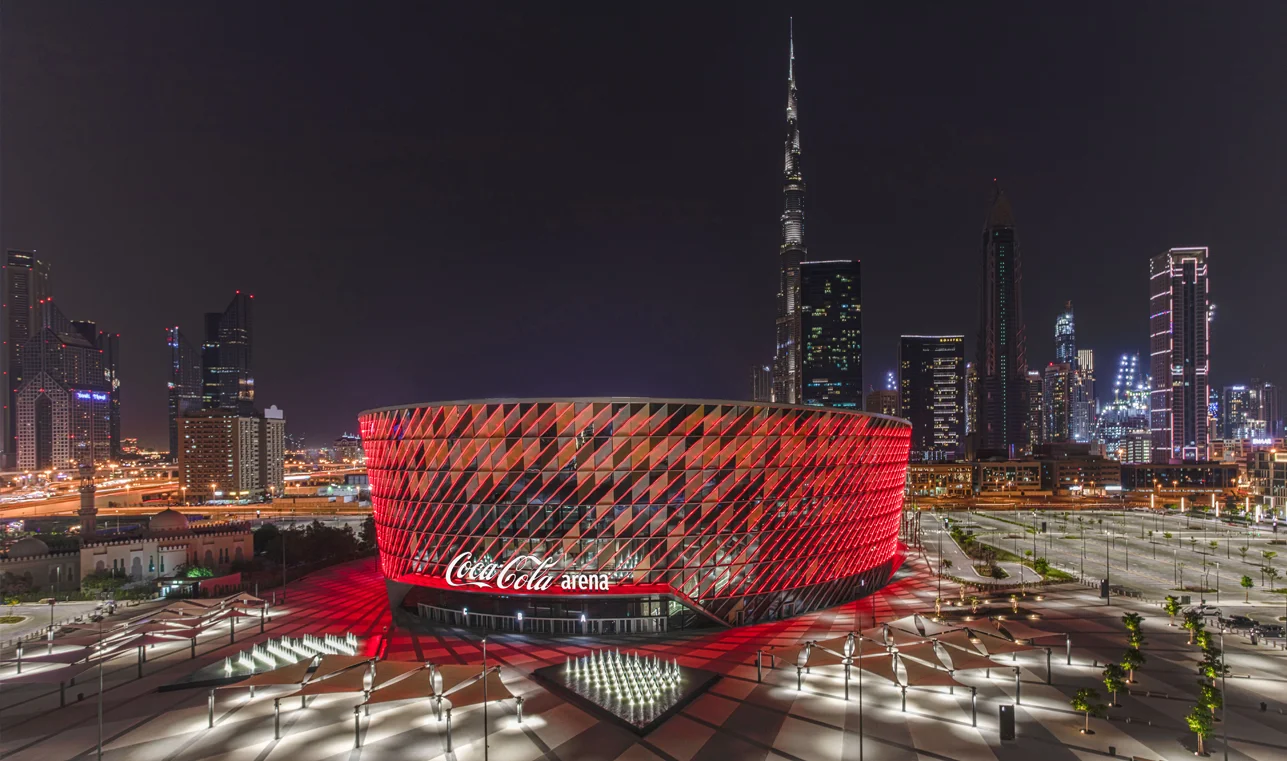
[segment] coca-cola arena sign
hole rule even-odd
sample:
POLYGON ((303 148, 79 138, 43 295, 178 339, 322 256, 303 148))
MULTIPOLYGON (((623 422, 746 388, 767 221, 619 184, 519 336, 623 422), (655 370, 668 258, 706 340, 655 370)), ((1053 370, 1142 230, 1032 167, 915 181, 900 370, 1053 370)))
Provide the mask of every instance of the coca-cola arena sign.
POLYGON ((607 591, 611 582, 609 574, 574 571, 555 570, 556 559, 529 554, 513 556, 503 563, 481 559, 474 559, 472 552, 463 552, 452 558, 445 569, 445 582, 452 587, 473 587, 515 592, 542 592, 554 587, 566 591, 607 591))

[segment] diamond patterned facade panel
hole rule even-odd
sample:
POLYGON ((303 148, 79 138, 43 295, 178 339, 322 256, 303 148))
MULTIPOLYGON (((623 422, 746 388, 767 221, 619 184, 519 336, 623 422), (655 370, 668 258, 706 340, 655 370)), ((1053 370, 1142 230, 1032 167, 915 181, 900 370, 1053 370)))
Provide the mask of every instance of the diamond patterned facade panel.
POLYGON ((448 562, 462 553, 498 562, 519 554, 554 559, 557 571, 610 574, 612 596, 657 595, 727 622, 750 622, 824 606, 874 591, 893 570, 910 443, 910 425, 891 418, 841 410, 767 404, 639 399, 468 402, 384 409, 363 413, 360 421, 369 474, 382 571, 389 581, 442 590, 448 562))

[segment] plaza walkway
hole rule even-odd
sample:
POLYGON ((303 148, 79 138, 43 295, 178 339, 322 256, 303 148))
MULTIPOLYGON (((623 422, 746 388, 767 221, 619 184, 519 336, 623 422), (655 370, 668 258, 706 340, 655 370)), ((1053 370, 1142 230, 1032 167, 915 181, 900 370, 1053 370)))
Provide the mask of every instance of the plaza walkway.
MULTIPOLYGON (((1157 610, 1145 608, 1148 664, 1109 720, 1091 720, 1097 735, 1079 735, 1082 717, 1067 706, 1076 688, 1097 685, 1103 662, 1120 656, 1123 640, 1118 600, 1111 608, 1081 589, 1068 588, 1027 604, 1042 611, 1041 629, 1071 632, 1073 666, 1064 665, 1062 645, 1053 650, 1053 685, 1047 685, 1045 650, 1019 654, 1022 700, 1016 711, 1019 740, 1002 743, 998 737, 998 707, 1014 703, 1015 680, 1007 661, 991 671, 957 675, 979 693, 979 726, 971 726, 968 690, 949 695, 940 688, 910 688, 904 713, 895 685, 867 675, 861 712, 856 689, 845 702, 841 680, 815 672, 797 692, 794 672, 767 670, 759 683, 753 661, 756 649, 823 639, 932 608, 935 586, 921 560, 913 558, 888 587, 872 598, 782 622, 680 636, 552 639, 520 634, 491 634, 487 655, 502 664, 507 688, 526 698, 525 722, 517 724, 512 702, 489 707, 490 758, 505 761, 785 759, 800 761, 855 759, 864 759, 1058 761, 1103 757, 1111 744, 1120 756, 1175 760, 1190 754, 1193 740, 1180 719, 1192 704, 1198 652, 1157 610), (604 644, 669 658, 725 675, 713 688, 645 738, 599 720, 537 686, 529 672, 604 644)), ((140 680, 133 656, 118 657, 105 669, 104 759, 128 761, 366 761, 482 758, 483 717, 479 706, 463 710, 453 720, 454 754, 446 753, 444 728, 425 702, 375 709, 363 724, 363 748, 353 748, 352 698, 319 696, 305 709, 282 705, 282 740, 273 740, 273 690, 265 689, 253 701, 238 690, 223 691, 216 704, 214 729, 206 729, 206 689, 160 692, 156 689, 271 635, 354 631, 369 653, 383 648, 388 618, 382 581, 372 560, 321 571, 295 584, 262 635, 248 626, 230 646, 225 630, 201 641, 194 661, 185 645, 152 651, 140 680)), ((0 759, 49 760, 95 757, 97 674, 88 674, 68 693, 68 706, 60 709, 57 687, 0 685, 0 759)), ((1231 759, 1269 761, 1287 757, 1287 657, 1281 652, 1229 641, 1234 677, 1229 680, 1231 759)), ((389 656, 448 664, 481 662, 481 633, 456 629, 420 634, 397 630, 387 640, 389 656)), ((1208 746, 1222 752, 1218 738, 1208 746)))

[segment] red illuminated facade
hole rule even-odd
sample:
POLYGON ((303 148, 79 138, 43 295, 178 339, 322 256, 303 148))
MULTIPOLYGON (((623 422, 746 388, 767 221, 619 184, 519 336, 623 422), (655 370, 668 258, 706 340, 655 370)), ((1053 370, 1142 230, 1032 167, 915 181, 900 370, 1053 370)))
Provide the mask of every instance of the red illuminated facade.
POLYGON ((782 617, 860 597, 882 586, 894 569, 910 442, 910 425, 892 417, 836 409, 740 402, 614 398, 459 402, 378 409, 362 413, 360 423, 370 481, 381 563, 395 611, 442 620, 446 612, 464 610, 501 619, 523 613, 529 622, 645 618, 669 629, 705 622, 736 624, 782 617))

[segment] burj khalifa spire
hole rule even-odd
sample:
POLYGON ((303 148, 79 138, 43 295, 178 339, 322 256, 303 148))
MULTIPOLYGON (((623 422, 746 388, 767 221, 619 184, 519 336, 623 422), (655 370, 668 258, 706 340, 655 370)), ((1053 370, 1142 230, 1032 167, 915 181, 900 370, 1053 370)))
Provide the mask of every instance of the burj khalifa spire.
POLYGON ((801 352, 800 264, 806 255, 804 240, 804 207, 805 185, 802 172, 797 90, 794 65, 793 27, 789 32, 789 51, 784 174, 784 209, 781 217, 782 237, 780 252, 780 279, 777 297, 776 348, 773 369, 773 401, 781 403, 801 403, 801 352))

